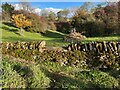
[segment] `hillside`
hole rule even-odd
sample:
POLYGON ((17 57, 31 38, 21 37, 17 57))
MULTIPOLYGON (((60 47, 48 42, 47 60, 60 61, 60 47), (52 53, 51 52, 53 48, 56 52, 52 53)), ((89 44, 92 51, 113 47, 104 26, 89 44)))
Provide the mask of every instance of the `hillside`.
MULTIPOLYGON (((46 41, 47 45, 50 46, 65 46, 69 44, 69 43, 63 41, 63 37, 66 35, 60 32, 56 31, 48 30, 50 31, 48 31, 44 34, 37 33, 33 33, 25 31, 24 32, 24 36, 20 36, 19 31, 19 29, 12 26, 7 25, 3 24, 1 24, 2 26, 0 29, 2 32, 2 39, 0 39, 4 42, 8 41, 8 42, 23 41, 37 41, 42 40, 46 41)), ((87 40, 81 41, 84 43, 94 41, 104 41, 102 40, 107 41, 118 41, 120 40, 120 36, 110 36, 108 37, 92 37, 85 39, 87 40)))
POLYGON ((19 31, 19 29, 12 26, 7 26, 9 25, 2 24, 2 27, 0 29, 2 32, 2 41, 6 42, 6 41, 10 42, 21 41, 37 41, 42 40, 47 41, 47 45, 58 46, 59 45, 60 46, 64 44, 64 45, 68 43, 63 42, 63 38, 65 34, 55 31, 50 30, 45 33, 46 34, 33 33, 25 31, 24 32, 24 36, 20 36, 19 31))

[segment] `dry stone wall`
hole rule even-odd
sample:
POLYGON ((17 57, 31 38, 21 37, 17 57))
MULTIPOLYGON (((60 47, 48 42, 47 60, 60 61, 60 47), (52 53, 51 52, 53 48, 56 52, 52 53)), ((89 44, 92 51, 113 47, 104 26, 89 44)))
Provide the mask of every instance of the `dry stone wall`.
MULTIPOLYGON (((75 51, 76 50, 84 51, 85 52, 94 51, 98 53, 109 52, 107 53, 112 52, 114 53, 115 52, 120 55, 120 42, 108 42, 104 41, 102 42, 91 42, 84 44, 79 43, 75 43, 68 45, 67 49, 62 48, 61 50, 60 48, 60 51, 63 50, 75 51)), ((39 41, 35 42, 14 42, 16 43, 6 42, 0 43, 0 47, 2 47, 4 53, 4 49, 7 50, 24 49, 22 50, 26 49, 30 49, 28 50, 35 49, 36 49, 40 51, 41 52, 42 52, 47 49, 49 50, 46 46, 46 42, 44 41, 39 41)))
POLYGON ((108 42, 105 41, 101 42, 92 42, 84 44, 76 43, 71 44, 66 48, 71 51, 77 50, 84 51, 88 52, 86 51, 95 51, 99 53, 108 52, 120 52, 120 42, 108 42))
POLYGON ((38 42, 18 42, 12 43, 8 42, 0 43, 0 45, 2 48, 2 52, 3 56, 5 54, 16 57, 17 58, 21 58, 27 60, 34 60, 38 62, 41 61, 48 61, 57 62, 61 64, 62 65, 74 65, 72 66, 80 65, 80 67, 92 67, 92 68, 96 67, 102 69, 100 68, 104 68, 120 70, 120 42, 104 42, 106 41, 100 42, 92 42, 84 44, 77 43, 71 44, 67 47, 63 48, 55 47, 46 47, 44 41, 40 41, 38 42), (40 53, 41 52, 43 53, 40 53))
MULTIPOLYGON (((46 46, 46 42, 45 41, 41 41, 33 42, 35 41, 31 42, 18 42, 20 41, 14 43, 8 42, 6 42, 0 43, 0 48, 1 46, 3 50, 8 50, 9 49, 10 50, 23 49, 23 50, 26 49, 30 49, 28 50, 33 49, 37 49, 41 52, 43 52, 44 51, 46 46)), ((5 51, 3 51, 3 52, 4 52, 5 51)))

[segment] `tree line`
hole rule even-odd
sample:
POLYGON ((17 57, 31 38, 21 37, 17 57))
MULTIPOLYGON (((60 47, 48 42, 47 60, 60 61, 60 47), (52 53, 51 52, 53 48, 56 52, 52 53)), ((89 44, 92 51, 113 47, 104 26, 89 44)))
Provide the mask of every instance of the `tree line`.
POLYGON ((60 32, 67 33, 67 34, 70 33, 73 28, 77 30, 76 31, 81 33, 88 37, 99 36, 104 36, 116 34, 119 34, 119 12, 119 5, 118 5, 120 2, 113 3, 113 2, 104 3, 104 5, 100 4, 96 5, 98 6, 93 7, 93 4, 90 2, 86 2, 81 6, 80 7, 67 9, 61 10, 59 12, 55 13, 51 11, 43 10, 41 11, 40 15, 39 15, 34 12, 34 8, 30 6, 31 5, 27 2, 21 2, 20 4, 22 8, 19 10, 15 10, 15 7, 10 4, 6 2, 7 3, 3 3, 1 7, 2 7, 2 20, 8 22, 12 23, 15 26, 19 28, 21 28, 21 35, 23 31, 23 29, 27 31, 40 33, 44 33, 48 30, 56 30, 60 32))

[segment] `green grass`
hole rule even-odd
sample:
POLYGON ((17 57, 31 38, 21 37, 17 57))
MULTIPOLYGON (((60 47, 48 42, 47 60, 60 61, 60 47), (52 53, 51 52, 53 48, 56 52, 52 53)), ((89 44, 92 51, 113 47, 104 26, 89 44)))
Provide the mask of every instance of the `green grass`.
POLYGON ((8 42, 23 41, 41 41, 42 40, 47 41, 47 45, 50 46, 64 46, 68 44, 69 43, 64 42, 63 39, 63 38, 65 34, 55 31, 50 30, 45 33, 46 34, 34 33, 24 31, 24 36, 20 36, 20 34, 19 29, 12 26, 7 26, 9 25, 2 24, 2 27, 0 29, 2 32, 2 39, 0 39, 4 42, 8 41, 8 42))
MULTIPOLYGON (((6 87, 10 85, 15 85, 15 87, 20 85, 22 86, 20 87, 25 86, 27 85, 30 87, 36 87, 37 84, 39 88, 43 83, 45 87, 48 86, 53 87, 57 87, 62 88, 60 87, 75 88, 81 88, 81 90, 84 90, 84 88, 97 87, 102 88, 106 88, 104 87, 111 88, 114 84, 117 88, 118 84, 118 81, 120 81, 119 77, 115 77, 120 74, 118 73, 113 74, 113 72, 112 70, 112 74, 108 74, 108 72, 103 72, 96 70, 94 70, 78 68, 70 66, 61 66, 60 64, 53 62, 40 62, 36 64, 32 64, 21 63, 17 61, 11 60, 10 58, 8 59, 4 59, 1 61, 5 63, 4 64, 3 70, 7 71, 8 69, 8 72, 4 73, 4 79, 8 85, 6 87), (19 83, 22 81, 26 81, 25 82, 25 85, 24 84, 24 82, 23 83, 23 84, 19 83), (11 77, 13 78, 9 78, 9 75, 13 76, 11 77), (16 82, 17 81, 19 82, 16 82)), ((63 38, 65 35, 65 34, 55 31, 48 30, 45 34, 33 33, 24 31, 24 36, 20 36, 19 31, 19 29, 12 26, 7 26, 9 25, 2 24, 2 26, 0 29, 0 33, 2 30, 2 36, 1 40, 4 42, 26 41, 38 41, 45 40, 48 46, 64 46, 69 44, 65 42, 63 42, 63 38)), ((86 40, 82 41, 84 43, 92 41, 119 41, 120 36, 110 36, 108 37, 97 37, 87 38, 86 40)), ((120 89, 120 84, 119 87, 120 89)))
MULTIPOLYGON (((9 70, 7 74, 6 72, 3 76, 4 77, 3 79, 7 81, 2 83, 7 87, 14 85, 13 88, 15 88, 20 83, 15 83, 18 81, 22 80, 19 78, 23 78, 24 79, 25 85, 26 87, 35 88, 47 87, 52 88, 67 88, 71 90, 73 88, 77 88, 81 90, 86 90, 86 88, 96 88, 96 90, 97 90, 97 88, 101 89, 106 88, 118 87, 118 80, 112 76, 111 77, 108 73, 102 72, 98 70, 83 69, 70 66, 61 66, 60 64, 52 62, 42 62, 33 64, 31 63, 25 63, 17 61, 15 61, 11 59, 4 58, 2 61, 3 65, 4 65, 3 69, 4 71, 9 70), (10 77, 11 74, 13 79, 12 81, 10 77), (14 76, 12 75, 16 75, 16 77, 14 76), (8 82, 10 81, 13 83, 8 82), (15 82, 14 79, 15 80, 17 81, 15 82), (14 72, 16 73, 11 73, 14 72)), ((24 84, 23 82, 21 85, 21 88, 24 84)))
MULTIPOLYGON (((9 25, 9 26, 5 24, 0 24, 1 25, 3 26, 0 28, 0 31, 2 31, 2 39, 0 39, 4 42, 9 41, 9 42, 22 41, 37 41, 42 40, 46 41, 47 45, 50 46, 67 46, 69 43, 63 41, 63 36, 64 38, 65 34, 55 31, 50 30, 45 33, 46 34, 33 33, 24 31, 24 36, 20 36, 20 34, 19 29, 9 25)), ((94 41, 120 41, 120 36, 110 36, 106 37, 90 37, 80 42, 84 43, 94 41)))
POLYGON ((90 37, 85 40, 84 41, 84 42, 97 41, 120 41, 120 36, 115 35, 117 36, 113 36, 101 37, 90 37))

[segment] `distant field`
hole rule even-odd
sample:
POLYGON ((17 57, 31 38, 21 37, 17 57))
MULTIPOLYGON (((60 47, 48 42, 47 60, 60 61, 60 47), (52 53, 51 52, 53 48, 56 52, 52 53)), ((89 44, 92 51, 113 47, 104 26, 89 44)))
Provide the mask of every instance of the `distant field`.
POLYGON ((107 37, 90 37, 83 41, 84 42, 99 41, 120 41, 120 36, 109 36, 107 37))
MULTIPOLYGON (((55 31, 50 30, 46 32, 46 33, 42 35, 38 33, 36 33, 26 32, 25 30, 24 35, 25 36, 20 36, 19 31, 19 29, 14 27, 3 24, 2 23, 2 27, 0 29, 2 32, 2 39, 0 39, 4 42, 9 41, 9 42, 22 41, 37 41, 42 40, 46 41, 48 46, 65 46, 69 44, 70 43, 67 43, 63 41, 63 36, 64 38, 65 34, 55 31)), ((102 40, 109 41, 120 41, 120 36, 111 36, 107 37, 94 37, 86 38, 88 39, 81 41, 84 43, 94 41, 104 41, 102 40)))

